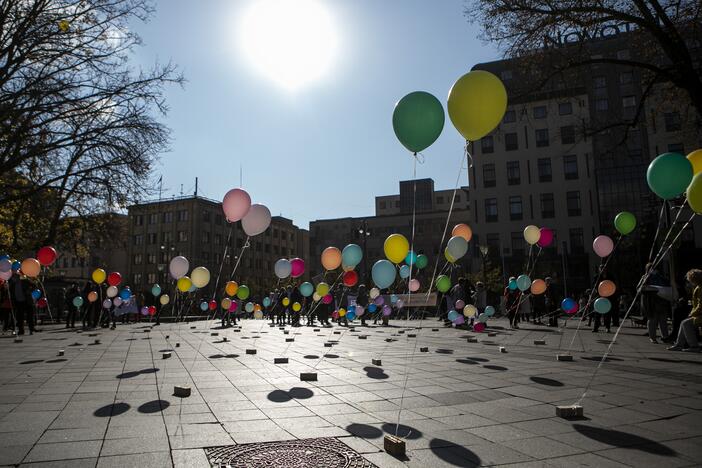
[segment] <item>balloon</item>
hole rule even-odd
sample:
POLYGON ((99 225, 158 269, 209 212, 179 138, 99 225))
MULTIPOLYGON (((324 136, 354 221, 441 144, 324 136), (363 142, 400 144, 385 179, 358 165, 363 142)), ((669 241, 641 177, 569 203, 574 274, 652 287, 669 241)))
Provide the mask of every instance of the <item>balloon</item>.
POLYGON ((106 291, 106 295, 110 298, 117 296, 118 292, 119 292, 117 287, 115 286, 109 286, 106 291))
POLYGON ((466 240, 466 243, 470 241, 472 237, 472 230, 467 224, 461 223, 454 226, 451 233, 452 237, 459 236, 466 240))
POLYGON ((119 297, 114 297, 114 299, 112 299, 113 304, 115 307, 119 307, 123 302, 123 300, 119 297))
POLYGON ((323 267, 328 271, 337 269, 341 265, 342 257, 341 251, 335 247, 328 247, 321 253, 321 262, 323 267))
POLYGON ((478 322, 473 325, 473 331, 479 333, 484 331, 486 327, 486 325, 482 322, 478 322))
POLYGON ((250 293, 249 287, 245 285, 241 285, 238 289, 236 294, 238 299, 242 300, 246 300, 249 297, 250 293))
POLYGON ((13 273, 11 270, 9 271, 0 271, 0 279, 4 280, 2 281, 6 281, 8 280, 12 277, 13 273))
POLYGON ((411 270, 410 272, 410 267, 407 265, 402 265, 399 270, 399 275, 402 279, 406 279, 410 276, 411 270))
POLYGON ((17 260, 12 260, 12 265, 11 269, 14 271, 16 271, 20 270, 21 266, 21 263, 17 260))
POLYGON ((375 299, 380 293, 379 289, 375 287, 374 287, 369 291, 369 295, 371 299, 375 299))
POLYGON ((531 293, 535 295, 539 295, 544 293, 546 290, 547 286, 544 280, 540 279, 536 279, 532 281, 531 286, 531 293))
POLYGON ((533 225, 529 225, 523 230, 523 235, 526 242, 530 245, 534 245, 539 241, 541 234, 540 230, 537 226, 533 225))
POLYGON ((402 309, 404 306, 404 301, 400 299, 399 298, 395 305, 398 309, 402 309))
POLYGON ((107 277, 107 281, 109 285, 113 286, 117 286, 121 283, 122 279, 121 273, 117 272, 111 272, 107 277))
POLYGON ((355 312, 357 317, 358 317, 362 316, 365 312, 364 308, 361 306, 356 306, 355 312))
POLYGON ((374 303, 379 306, 383 305, 384 303, 385 302, 383 297, 382 296, 378 296, 374 299, 374 303))
POLYGON ((616 291, 616 285, 612 281, 608 280, 604 280, 598 284, 598 292, 599 296, 604 297, 609 297, 613 295, 616 291))
POLYGON ((290 261, 286 259, 280 258, 282 259, 278 259, 274 265, 274 272, 276 276, 280 279, 284 279, 290 276, 292 268, 290 261))
POLYGON ((594 303, 594 307, 595 311, 601 314, 605 314, 609 312, 612 306, 612 305, 609 299, 603 297, 597 298, 594 303))
POLYGON ((416 264, 417 262, 417 256, 415 252, 411 250, 407 253, 407 254, 404 260, 406 264, 411 266, 416 264))
POLYGON ((209 310, 213 311, 214 310, 217 308, 217 302, 213 299, 208 302, 208 306, 209 310))
POLYGON ((338 311, 334 310, 336 311, 331 312, 333 313, 331 314, 333 319, 335 320, 339 318, 339 314, 338 311))
POLYGON ((552 243, 554 239, 554 235, 553 231, 549 228, 540 228, 540 236, 537 242, 538 246, 543 248, 548 247, 552 243))
POLYGON ((292 306, 293 311, 298 312, 301 310, 301 304, 298 302, 294 302, 292 306))
POLYGON ((77 296, 75 297, 74 297, 72 302, 75 307, 79 308, 83 305, 84 301, 82 297, 81 296, 77 296))
POLYGON ((478 312, 477 308, 473 305, 469 304, 464 306, 463 310, 463 314, 465 317, 472 318, 476 316, 478 312))
POLYGON ((451 287, 451 281, 449 277, 445 275, 440 275, 436 280, 435 284, 438 291, 442 293, 446 293, 451 287))
POLYGON ((251 199, 248 193, 242 189, 236 188, 227 192, 223 198, 222 207, 228 222, 235 222, 245 217, 251 208, 251 199))
POLYGON ((149 308, 147 306, 143 306, 140 310, 140 313, 145 316, 149 314, 149 308))
POLYGON ((576 306, 576 302, 574 299, 567 297, 562 300, 561 307, 563 311, 567 312, 574 308, 576 306))
POLYGON ((333 301, 333 297, 331 294, 327 294, 322 297, 322 302, 325 304, 329 304, 333 301))
POLYGON ((647 181, 650 188, 656 195, 665 200, 675 198, 684 192, 690 183, 693 176, 693 167, 691 162, 681 154, 671 152, 662 154, 655 158, 649 165, 647 171, 647 181))
POLYGON ((452 310, 448 312, 447 316, 448 320, 452 321, 456 320, 459 316, 459 314, 457 311, 453 310, 452 310))
POLYGON ((169 265, 169 270, 170 274, 173 278, 177 280, 186 275, 189 269, 189 261, 185 257, 181 256, 177 256, 172 258, 169 265))
POLYGON ((358 265, 362 261, 363 253, 361 247, 355 244, 349 244, 342 250, 342 263, 347 266, 354 267, 358 265))
POLYGON ((379 308, 373 303, 372 303, 368 305, 368 310, 370 313, 374 313, 379 308))
MULTIPOLYGON (((378 288, 383 289, 392 285, 396 277, 396 270, 394 265, 387 260, 379 260, 373 265, 371 273, 373 281, 378 288)), ((404 257, 404 253, 399 260, 404 257)))
POLYGON ((688 203, 690 207, 694 212, 698 214, 702 214, 702 172, 696 174, 693 178, 687 190, 688 203))
POLYGON ((490 317, 494 316, 495 312, 495 310, 493 306, 486 306, 483 313, 486 317, 490 317))
POLYGON ((483 313, 480 313, 477 318, 478 322, 484 323, 487 322, 487 321, 489 317, 487 314, 483 313))
POLYGON ((384 307, 383 305, 382 312, 383 316, 390 316, 392 312, 392 310, 390 306, 386 305, 384 307))
POLYGON ((262 301, 264 307, 269 307, 271 304, 271 298, 267 296, 263 298, 262 301))
POLYGON ((236 281, 228 281, 225 286, 225 290, 226 294, 230 296, 234 296, 237 292, 238 288, 238 285, 236 281))
POLYGON ((126 300, 125 301, 130 299, 132 295, 131 291, 129 289, 125 288, 120 291, 119 295, 122 300, 126 300))
POLYGON ((238 303, 235 301, 231 301, 230 308, 229 306, 228 312, 232 313, 236 311, 238 308, 238 303))
POLYGON ((422 269, 426 267, 428 263, 428 258, 426 255, 420 254, 417 256, 417 260, 416 265, 418 269, 422 269))
POLYGON ((465 322, 465 318, 461 315, 459 315, 454 321, 453 319, 453 324, 457 326, 459 325, 463 325, 465 322))
POLYGON ((161 288, 158 284, 154 284, 151 289, 151 291, 152 295, 156 297, 160 295, 161 293, 161 288))
POLYGON ((0 262, 0 272, 6 272, 11 271, 12 267, 12 263, 9 259, 5 258, 3 258, 0 262))
POLYGON ((254 312, 254 319, 255 319, 259 320, 263 318, 263 312, 259 310, 254 312))
POLYGON ((528 290, 531 286, 531 279, 525 274, 521 274, 517 279, 517 286, 519 290, 523 292, 528 290))
POLYGON ((96 268, 92 273, 92 279, 95 283, 100 284, 101 284, 105 281, 107 276, 105 270, 104 270, 100 268, 96 268))
POLYGON ((250 313, 254 311, 254 304, 251 302, 247 302, 245 306, 245 308, 246 312, 250 313))
POLYGON ((190 278, 186 276, 183 276, 177 280, 177 287, 180 291, 184 293, 189 291, 190 287, 192 286, 192 282, 190 278))
POLYGON ((36 289, 31 292, 31 295, 34 300, 38 300, 41 296, 42 294, 40 290, 38 289, 36 289))
POLYGON ((90 303, 95 302, 98 298, 98 296, 97 292, 93 291, 90 291, 88 294, 87 298, 90 303))
POLYGON ((300 293, 304 296, 302 297, 308 297, 314 293, 314 287, 311 283, 307 282, 304 282, 300 285, 299 289, 300 293))
POLYGON ((509 280, 508 285, 508 289, 513 291, 518 289, 518 285, 516 279, 513 278, 509 280))
POLYGON ((44 266, 48 266, 54 263, 57 257, 57 252, 53 247, 49 246, 44 246, 39 249, 37 253, 37 259, 40 263, 40 264, 44 266))
POLYGON ((210 272, 205 266, 195 267, 191 273, 190 277, 192 284, 198 288, 202 288, 206 286, 210 281, 210 272))
POLYGON ((200 308, 203 312, 207 310, 208 309, 208 305, 206 301, 202 301, 200 304, 200 308))
POLYGON ((443 107, 439 100, 431 94, 423 91, 416 91, 408 94, 398 101, 393 112, 392 123, 395 134, 400 143, 411 152, 416 153, 424 150, 433 144, 442 132, 445 120, 445 115, 443 107))
POLYGON ((350 321, 353 321, 356 317, 356 313, 353 311, 348 310, 346 314, 346 319, 350 321))
POLYGON ((489 72, 481 70, 474 70, 464 75, 456 81, 449 92, 448 101, 448 110, 449 116, 454 126, 467 141, 476 141, 491 132, 501 121, 505 113, 507 105, 507 93, 503 84, 498 77, 489 72))
POLYGON ((418 279, 414 278, 409 281, 408 287, 411 292, 415 292, 419 290, 420 288, 420 282, 418 279))
POLYGON ((457 235, 449 239, 447 246, 447 250, 450 255, 457 260, 463 257, 467 253, 468 247, 468 243, 465 238, 457 235))
POLYGON ((150 316, 154 316, 155 315, 157 311, 155 306, 152 305, 148 307, 148 312, 150 316))
POLYGON ((395 304, 397 302, 398 298, 396 294, 393 294, 390 296, 390 300, 391 304, 395 304))
POLYGON ((459 299, 455 303, 455 310, 463 310, 465 306, 465 302, 464 301, 459 299))
POLYGON ((317 302, 321 299, 321 295, 320 297, 315 291, 312 296, 313 300, 313 301, 317 302))
POLYGON ((403 261, 409 250, 409 242, 402 234, 392 234, 385 240, 383 248, 384 248, 385 257, 393 263, 397 264, 403 261))
POLYGON ((686 158, 689 160, 692 165, 693 169, 693 174, 695 175, 702 172, 702 149, 698 149, 688 154, 686 158))
POLYGON ((316 287, 316 291, 320 296, 324 296, 328 294, 330 288, 328 284, 324 282, 319 282, 316 287))
POLYGON ((444 254, 447 261, 451 263, 455 263, 457 259, 453 257, 450 253, 447 248, 444 250, 444 254))
POLYGON ((241 220, 242 228, 247 235, 252 237, 261 234, 267 230, 271 223, 271 214, 269 209, 265 206, 261 204, 252 204, 248 212, 241 220))
POLYGON ((295 258, 290 261, 291 265, 291 275, 294 279, 303 275, 305 270, 305 261, 299 258, 295 258))
POLYGON ((615 227, 618 232, 623 235, 626 235, 630 233, 635 229, 636 225, 636 220, 635 215, 629 212, 623 211, 616 215, 614 222, 615 227))
POLYGON ((166 305, 170 302, 170 298, 168 294, 163 294, 159 299, 160 304, 162 305, 166 305))
POLYGON ((20 267, 23 274, 31 278, 36 278, 40 274, 41 266, 38 260, 32 258, 28 258, 23 260, 20 267))
POLYGON ((226 297, 221 300, 221 308, 224 310, 228 310, 230 307, 232 302, 230 298, 229 298, 226 297))
POLYGON ((607 256, 611 254, 614 248, 614 244, 611 238, 605 235, 600 235, 594 239, 593 244, 593 250, 598 256, 602 258, 607 256))
POLYGON ((188 290, 189 293, 195 292, 198 289, 194 284, 193 285, 191 280, 191 284, 189 289, 188 290))
POLYGON ((356 285, 358 281, 358 275, 355 271, 351 270, 343 273, 343 278, 342 276, 343 284, 348 287, 352 287, 356 285))
POLYGON ((112 301, 108 298, 107 298, 103 301, 102 306, 103 308, 108 309, 112 307, 112 301))
POLYGON ((567 315, 572 315, 576 314, 579 309, 579 306, 577 302, 574 307, 566 312, 567 315))

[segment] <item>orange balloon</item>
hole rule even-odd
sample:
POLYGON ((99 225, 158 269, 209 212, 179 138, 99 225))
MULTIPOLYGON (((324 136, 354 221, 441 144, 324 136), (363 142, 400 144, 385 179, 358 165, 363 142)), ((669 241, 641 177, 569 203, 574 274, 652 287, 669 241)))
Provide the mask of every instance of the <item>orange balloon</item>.
POLYGON ((599 296, 604 297, 609 297, 613 295, 616 291, 616 286, 613 281, 608 280, 604 280, 598 284, 598 292, 599 296))
POLYGON ((22 273, 28 277, 33 278, 37 277, 40 274, 41 266, 38 260, 33 258, 27 258, 22 261, 20 269, 21 269, 22 273))
POLYGON ((226 283, 225 290, 226 294, 230 296, 234 296, 237 293, 238 289, 238 285, 236 281, 230 281, 226 283))
POLYGON ((544 280, 540 279, 536 279, 532 281, 531 287, 530 289, 532 294, 537 295, 543 294, 546 290, 547 286, 544 280))
POLYGON ((327 247, 322 253, 321 258, 321 262, 325 270, 334 270, 341 265, 342 257, 342 253, 338 248, 334 247, 327 247))
POLYGON ((254 307, 254 311, 261 311, 262 309, 261 305, 259 304, 255 304, 254 307))
POLYGON ((98 295, 95 291, 91 291, 90 293, 89 291, 88 298, 87 296, 89 302, 94 302, 97 300, 98 296, 98 295))
POLYGON ((461 223, 455 226, 452 231, 452 237, 457 236, 463 237, 466 241, 470 241, 472 237, 472 230, 467 224, 461 223))

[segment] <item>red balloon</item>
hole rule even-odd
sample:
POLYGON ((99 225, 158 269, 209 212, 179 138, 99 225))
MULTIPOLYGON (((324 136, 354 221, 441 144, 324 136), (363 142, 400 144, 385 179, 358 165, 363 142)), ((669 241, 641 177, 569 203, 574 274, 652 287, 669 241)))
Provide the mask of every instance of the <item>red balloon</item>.
POLYGON ((210 300, 208 304, 208 306, 210 310, 215 310, 217 307, 217 302, 214 300, 210 300))
POLYGON ((121 283, 122 279, 121 274, 118 272, 110 272, 108 276, 107 281, 110 286, 117 286, 121 283))
POLYGON ((149 316, 150 315, 152 316, 156 314, 156 307, 152 305, 148 307, 149 316))
POLYGON ((44 246, 39 249, 37 253, 37 259, 40 263, 40 264, 44 266, 48 266, 54 263, 57 257, 57 252, 53 247, 49 246, 44 246))
POLYGON ((474 332, 483 332, 485 329, 485 324, 481 322, 478 322, 474 324, 473 329, 474 332))
POLYGON ((38 299, 36 305, 40 308, 44 308, 48 306, 47 301, 45 297, 40 297, 42 298, 38 299))
POLYGON ((343 284, 348 287, 351 287, 357 284, 358 280, 358 275, 354 270, 350 270, 343 273, 343 284))

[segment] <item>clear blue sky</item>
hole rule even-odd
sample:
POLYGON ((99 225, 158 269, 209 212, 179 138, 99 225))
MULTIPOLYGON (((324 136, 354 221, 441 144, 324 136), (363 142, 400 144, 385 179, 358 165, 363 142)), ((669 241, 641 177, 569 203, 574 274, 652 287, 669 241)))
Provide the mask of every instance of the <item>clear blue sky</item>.
MULTIPOLYGON (((256 202, 267 204, 273 214, 286 216, 305 229, 315 219, 374 214, 374 196, 397 193, 399 180, 412 178, 412 158, 394 137, 390 118, 396 101, 409 92, 421 89, 432 93, 444 103, 451 84, 475 64, 501 57, 495 46, 481 43, 477 26, 469 23, 463 15, 464 0, 325 0, 339 30, 339 52, 330 72, 320 81, 291 94, 255 72, 235 44, 237 20, 252 0, 160 0, 155 18, 138 29, 146 45, 137 52, 139 61, 171 60, 180 65, 188 81, 184 90, 173 86, 166 91, 171 110, 165 122, 173 131, 172 151, 163 155, 154 179, 162 173, 167 195, 179 194, 181 185, 191 194, 198 175, 201 195, 220 200, 228 189, 239 186, 239 166, 243 165, 243 186, 256 202)), ((418 167, 417 177, 433 177, 437 188, 453 188, 464 143, 447 118, 444 130, 438 141, 424 153, 427 161, 418 167)))

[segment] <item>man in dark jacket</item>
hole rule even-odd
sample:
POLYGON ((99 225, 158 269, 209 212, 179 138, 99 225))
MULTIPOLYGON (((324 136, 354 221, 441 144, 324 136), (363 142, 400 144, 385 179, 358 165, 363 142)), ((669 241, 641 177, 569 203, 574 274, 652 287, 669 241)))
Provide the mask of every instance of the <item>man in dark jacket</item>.
POLYGON ((31 296, 31 292, 32 286, 29 280, 26 276, 13 275, 10 281, 11 300, 15 313, 18 331, 18 335, 24 335, 24 322, 26 319, 30 335, 34 333, 34 315, 33 304, 31 296))

